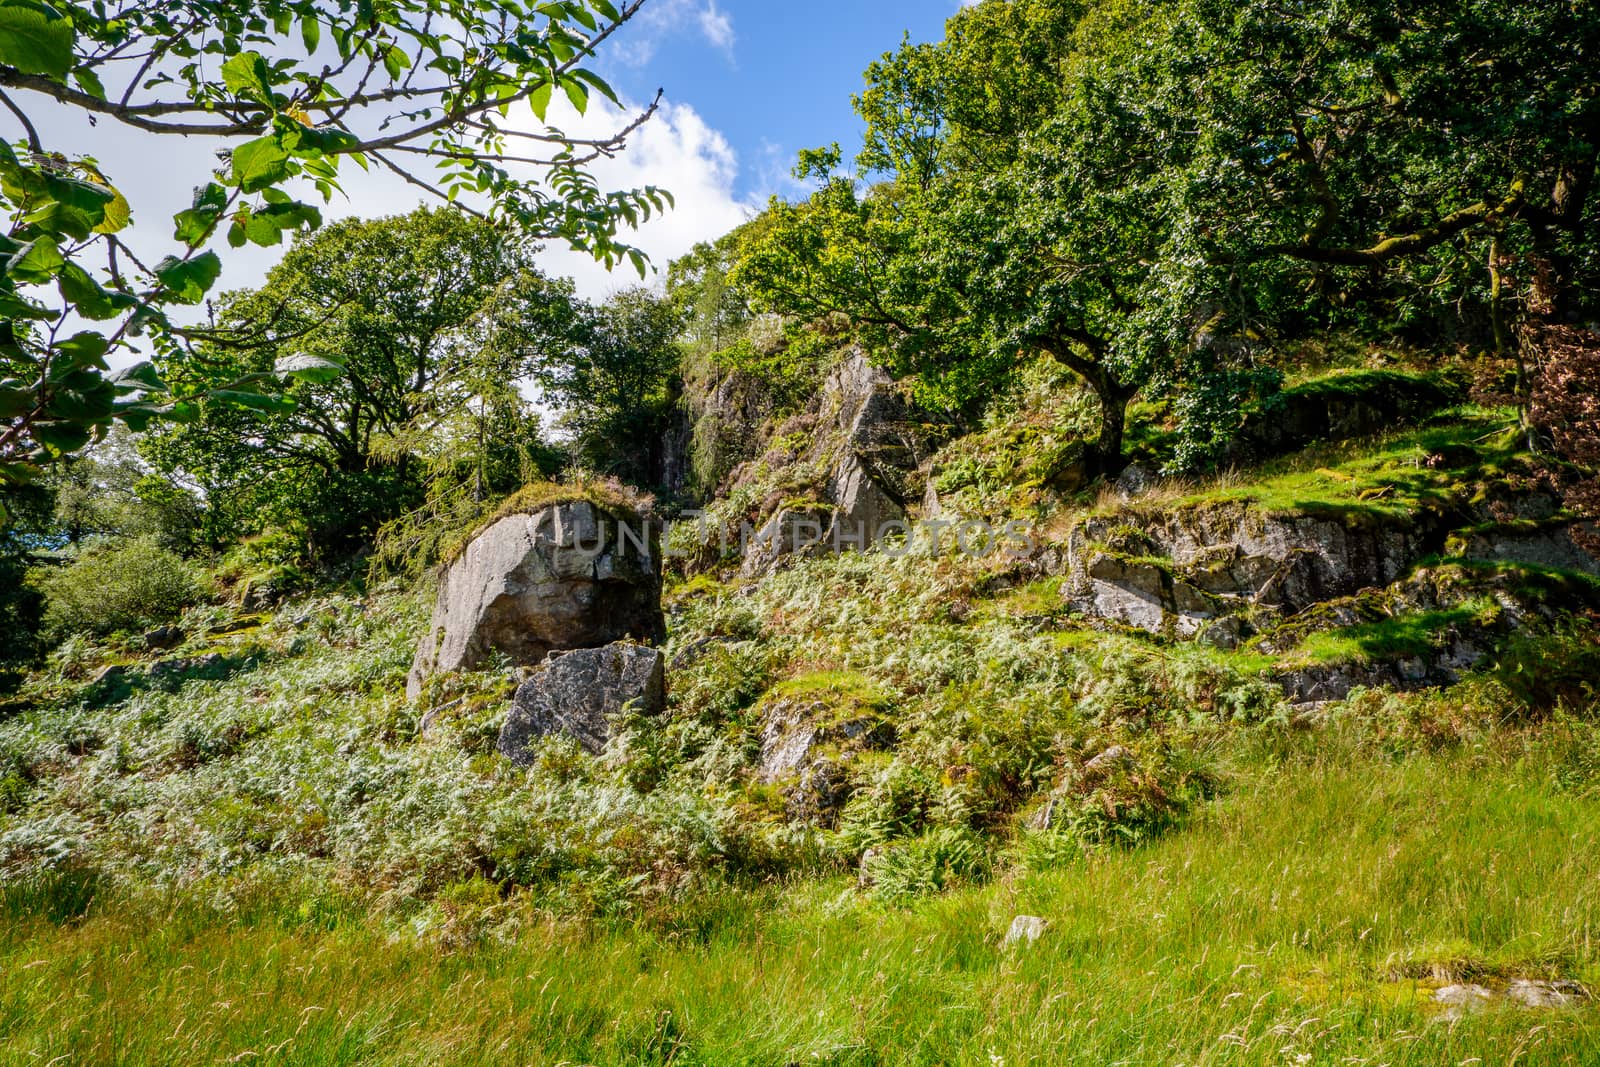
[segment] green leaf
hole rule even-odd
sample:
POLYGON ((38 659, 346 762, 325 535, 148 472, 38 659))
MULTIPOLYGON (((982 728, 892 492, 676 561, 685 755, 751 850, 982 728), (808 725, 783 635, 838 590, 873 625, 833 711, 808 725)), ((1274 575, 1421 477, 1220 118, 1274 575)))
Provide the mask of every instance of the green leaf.
POLYGON ((32 410, 36 402, 34 394, 29 390, 14 388, 0 388, 0 419, 8 420, 20 417, 32 410))
POLYGON ((284 180, 290 176, 289 154, 280 143, 277 135, 269 135, 237 145, 232 154, 232 179, 244 192, 257 192, 284 180))
POLYGON ((47 281, 58 273, 65 262, 55 240, 49 237, 40 237, 23 246, 10 257, 6 265, 6 273, 13 280, 23 283, 37 283, 47 281))
POLYGON ((391 45, 384 50, 383 59, 384 66, 391 79, 398 79, 404 70, 408 69, 411 65, 410 58, 400 49, 391 45))
POLYGON ((296 409, 294 402, 284 398, 237 390, 222 389, 213 391, 208 394, 209 398, 227 405, 276 414, 290 413, 296 409))
POLYGON ((360 143, 359 138, 349 132, 333 127, 307 127, 295 122, 282 133, 283 145, 297 155, 312 158, 323 155, 332 155, 349 149, 360 143))
POLYGON ((152 364, 147 361, 142 361, 121 369, 112 374, 110 381, 118 387, 131 390, 135 389, 147 391, 164 391, 167 387, 152 364))
POLYGON ((301 27, 302 41, 308 55, 316 51, 320 42, 320 27, 318 21, 312 17, 302 18, 301 27))
POLYGON ((109 340, 95 331, 82 331, 69 338, 55 344, 50 376, 52 381, 62 381, 72 374, 86 367, 95 366, 104 367, 104 355, 109 351, 109 340))
POLYGON ((165 404, 142 400, 121 400, 114 405, 113 416, 125 423, 136 432, 143 432, 153 420, 160 419, 177 422, 194 420, 181 418, 177 416, 178 405, 165 404))
POLYGON ((584 69, 573 70, 573 76, 582 80, 599 93, 614 104, 620 106, 620 101, 612 87, 603 79, 591 71, 584 69))
POLYGON ((542 122, 546 121, 546 117, 553 93, 553 82, 547 80, 536 86, 530 93, 528 98, 532 109, 536 117, 542 122))
POLYGON ((112 413, 116 397, 115 389, 105 380, 96 376, 86 376, 87 380, 77 384, 72 388, 57 389, 50 394, 45 410, 50 417, 66 421, 85 423, 96 423, 108 419, 112 413))
POLYGON ((0 319, 19 319, 46 320, 55 317, 56 312, 33 301, 24 298, 15 293, 0 290, 0 319))
POLYGON ((58 288, 62 296, 80 316, 93 321, 101 321, 113 318, 135 301, 128 295, 106 291, 82 266, 68 261, 64 266, 57 278, 58 288))
POLYGON ((272 246, 281 243, 283 232, 270 215, 263 213, 251 213, 244 216, 242 220, 244 234, 248 243, 264 247, 272 246))
POLYGON ((73 78, 83 90, 98 99, 105 100, 106 94, 103 84, 92 68, 82 68, 72 72, 73 78))
POLYGON ((74 33, 70 23, 38 6, 11 3, 0 7, 0 63, 11 66, 24 74, 41 75, 59 81, 64 80, 73 63, 74 33))
POLYGON ((236 96, 252 99, 270 105, 274 102, 269 72, 265 59, 257 51, 246 51, 233 56, 222 65, 221 72, 225 86, 236 96))
POLYGON ((345 367, 340 363, 326 358, 308 354, 296 354, 280 358, 275 365, 275 373, 280 376, 298 378, 315 383, 322 384, 336 380, 345 374, 345 367))
POLYGON ((35 422, 30 427, 30 433, 37 442, 54 452, 64 454, 77 450, 88 444, 93 435, 92 429, 74 422, 35 422))
POLYGON ((175 226, 174 238, 191 247, 197 247, 209 238, 228 203, 227 190, 217 183, 213 182, 195 189, 192 207, 174 216, 175 226))
POLYGON ((572 105, 580 115, 586 112, 588 101, 588 91, 583 84, 574 77, 566 76, 561 79, 561 86, 572 105))
POLYGON ((162 284, 170 291, 177 302, 190 304, 199 303, 215 282, 221 271, 221 262, 214 252, 206 252, 185 261, 169 256, 156 265, 155 272, 162 284))

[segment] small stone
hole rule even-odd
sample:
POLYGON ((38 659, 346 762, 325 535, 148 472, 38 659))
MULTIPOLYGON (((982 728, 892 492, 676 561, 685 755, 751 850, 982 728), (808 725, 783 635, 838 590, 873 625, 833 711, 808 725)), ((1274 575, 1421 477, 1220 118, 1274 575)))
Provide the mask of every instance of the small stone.
POLYGON ((1203 626, 1198 633, 1197 640, 1216 648, 1224 650, 1235 650, 1254 632, 1248 621, 1238 616, 1225 616, 1203 626))
POLYGON ((1114 484, 1114 489, 1118 496, 1126 501, 1143 495, 1153 487, 1157 480, 1156 474, 1148 468, 1136 462, 1125 467, 1114 484))
POLYGON ((1018 915, 1012 921, 1002 944, 1008 947, 1025 943, 1030 944, 1039 940, 1048 926, 1047 920, 1036 916, 1018 915))
POLYGON ((882 849, 877 846, 871 846, 864 851, 858 866, 858 887, 864 890, 871 888, 877 881, 872 869, 874 861, 881 855, 882 849))
POLYGON ((118 664, 109 664, 99 669, 90 679, 90 685, 99 685, 114 686, 122 681, 127 672, 125 666, 118 664))
POLYGON ((1456 1017, 1465 1012, 1479 1010, 1489 1005, 1495 999, 1492 991, 1482 986, 1474 984, 1455 984, 1439 988, 1434 995, 1434 1001, 1448 1008, 1447 1016, 1456 1017))
POLYGON ((1123 745, 1113 745, 1088 761, 1084 766, 1084 772, 1089 775, 1098 775, 1133 765, 1136 761, 1131 752, 1123 745))
POLYGON ((176 626, 167 625, 154 629, 143 635, 144 648, 149 651, 165 651, 175 648, 183 643, 186 637, 184 631, 176 626))
POLYGON ((202 656, 190 658, 182 657, 158 661, 149 667, 149 676, 153 679, 171 678, 185 675, 203 673, 223 663, 225 657, 220 653, 211 653, 202 656))
POLYGON ((1536 980, 1516 979, 1511 982, 1506 994, 1508 998, 1528 1008, 1543 1009, 1571 1007, 1580 999, 1583 990, 1574 983, 1566 982, 1554 983, 1536 980))

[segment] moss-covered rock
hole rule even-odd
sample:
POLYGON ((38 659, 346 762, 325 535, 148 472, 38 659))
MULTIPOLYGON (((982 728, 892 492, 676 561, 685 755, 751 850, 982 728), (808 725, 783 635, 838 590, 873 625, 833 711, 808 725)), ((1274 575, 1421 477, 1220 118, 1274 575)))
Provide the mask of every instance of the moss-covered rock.
POLYGON ((758 781, 781 788, 791 818, 831 827, 850 796, 854 759, 893 741, 894 732, 888 717, 890 701, 887 695, 858 673, 824 672, 799 676, 773 688, 760 701, 761 751, 758 781))

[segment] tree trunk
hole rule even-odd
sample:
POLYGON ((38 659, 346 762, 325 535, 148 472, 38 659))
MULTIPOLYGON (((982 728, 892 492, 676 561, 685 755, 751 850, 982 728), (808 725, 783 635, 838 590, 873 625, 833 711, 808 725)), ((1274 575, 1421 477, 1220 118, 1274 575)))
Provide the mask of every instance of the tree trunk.
POLYGON ((1515 391, 1519 420, 1529 451, 1537 453, 1537 434, 1532 422, 1530 406, 1531 383, 1525 355, 1522 348, 1512 337, 1506 321, 1504 302, 1504 278, 1501 268, 1502 252, 1500 231, 1491 232, 1487 265, 1490 281, 1490 313, 1497 358, 1503 360, 1514 355, 1516 368, 1515 391))
POLYGON ((1123 455, 1127 408, 1134 391, 1121 388, 1110 381, 1094 385, 1100 405, 1101 428, 1093 449, 1090 466, 1090 476, 1115 477, 1126 466, 1123 455))

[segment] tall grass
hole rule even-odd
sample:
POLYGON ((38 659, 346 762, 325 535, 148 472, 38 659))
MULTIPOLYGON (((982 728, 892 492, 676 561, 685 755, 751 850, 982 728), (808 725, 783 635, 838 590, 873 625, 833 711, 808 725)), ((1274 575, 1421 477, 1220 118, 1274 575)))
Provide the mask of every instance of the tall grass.
POLYGON ((1258 745, 1228 795, 1207 806, 1187 829, 1138 849, 1091 851, 1056 871, 1019 875, 903 908, 882 908, 838 879, 717 898, 671 926, 565 925, 500 911, 498 934, 453 952, 400 927, 299 894, 131 901, 100 897, 83 918, 15 917, 0 933, 0 1059, 4 1062, 374 1064, 948 1064, 1582 1064, 1600 1061, 1600 1013, 1589 1007, 1547 1012, 1501 1007, 1451 1022, 1430 1004, 1437 984, 1466 976, 1492 985, 1513 975, 1567 977, 1600 986, 1600 793, 1592 776, 1593 727, 1554 726, 1539 733, 1509 733, 1445 755, 1391 760, 1337 734, 1258 745), (999 940, 1015 913, 1041 915, 1052 924, 1037 944, 1007 949, 999 940))

